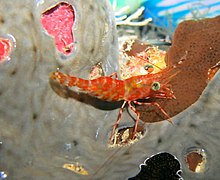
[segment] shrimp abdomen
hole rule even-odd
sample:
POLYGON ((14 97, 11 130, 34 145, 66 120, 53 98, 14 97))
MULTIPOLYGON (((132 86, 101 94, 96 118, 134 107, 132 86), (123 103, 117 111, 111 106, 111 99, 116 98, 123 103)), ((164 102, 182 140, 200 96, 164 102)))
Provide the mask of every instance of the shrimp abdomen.
POLYGON ((99 78, 91 80, 87 80, 80 78, 72 76, 66 75, 60 72, 53 72, 50 77, 50 78, 55 80, 59 82, 61 84, 70 87, 76 86, 77 87, 83 92, 96 97, 102 100, 111 101, 119 101, 124 99, 124 82, 120 80, 109 77, 103 76, 99 78))
POLYGON ((100 99, 108 101, 119 101, 124 99, 124 82, 120 80, 114 79, 110 77, 101 77, 90 81, 90 85, 87 92, 89 94, 95 96, 100 99))

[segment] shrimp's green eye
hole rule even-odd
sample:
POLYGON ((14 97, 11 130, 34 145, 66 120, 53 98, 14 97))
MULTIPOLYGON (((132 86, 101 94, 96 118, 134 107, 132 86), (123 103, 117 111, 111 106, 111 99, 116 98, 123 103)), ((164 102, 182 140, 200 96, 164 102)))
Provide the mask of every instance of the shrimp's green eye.
POLYGON ((157 91, 160 89, 160 83, 159 82, 156 82, 152 83, 152 87, 151 85, 152 90, 157 91))
POLYGON ((149 64, 148 64, 144 66, 144 68, 148 73, 152 73, 154 69, 153 65, 149 64))

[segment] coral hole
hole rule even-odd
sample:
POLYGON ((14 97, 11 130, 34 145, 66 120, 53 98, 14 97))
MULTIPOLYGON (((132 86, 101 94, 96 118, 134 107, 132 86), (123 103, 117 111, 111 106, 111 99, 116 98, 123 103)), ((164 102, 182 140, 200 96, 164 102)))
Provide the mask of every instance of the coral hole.
POLYGON ((73 50, 74 46, 74 39, 72 30, 74 23, 75 19, 75 15, 73 6, 65 2, 61 2, 51 7, 41 14, 41 22, 43 27, 48 34, 53 37, 55 41, 56 49, 60 52, 65 55, 69 55, 73 50))

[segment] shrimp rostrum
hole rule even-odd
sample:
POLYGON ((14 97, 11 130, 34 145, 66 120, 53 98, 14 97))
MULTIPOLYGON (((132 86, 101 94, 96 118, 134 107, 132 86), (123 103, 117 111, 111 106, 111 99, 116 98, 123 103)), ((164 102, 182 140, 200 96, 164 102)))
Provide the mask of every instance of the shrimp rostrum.
POLYGON ((154 74, 150 74, 144 75, 134 76, 124 80, 119 80, 117 77, 113 79, 113 75, 109 76, 102 76, 96 79, 91 80, 87 80, 73 76, 67 75, 59 71, 53 72, 51 73, 50 78, 65 86, 70 87, 76 86, 83 92, 102 100, 107 101, 124 101, 121 107, 117 120, 114 125, 110 137, 110 142, 112 139, 114 134, 117 127, 122 116, 123 109, 127 103, 128 106, 137 116, 133 130, 132 139, 134 139, 136 135, 139 118, 140 114, 132 104, 143 105, 152 105, 158 108, 166 117, 168 121, 172 122, 169 116, 157 102, 138 102, 137 100, 141 99, 160 98, 171 99, 175 99, 174 93, 170 88, 169 83, 172 77, 174 77, 178 72, 174 66, 169 68, 164 69, 154 74))

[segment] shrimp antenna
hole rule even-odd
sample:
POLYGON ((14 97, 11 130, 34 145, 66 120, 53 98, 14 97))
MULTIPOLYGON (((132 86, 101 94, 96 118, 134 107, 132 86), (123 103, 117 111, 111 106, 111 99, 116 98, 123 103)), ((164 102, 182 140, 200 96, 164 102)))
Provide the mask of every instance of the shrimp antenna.
POLYGON ((93 177, 98 174, 99 171, 103 168, 104 168, 104 167, 107 163, 111 163, 116 154, 121 150, 123 149, 121 148, 119 148, 111 154, 104 162, 93 174, 92 177, 93 177))
POLYGON ((187 59, 188 51, 185 51, 185 54, 182 56, 178 62, 171 66, 171 68, 175 68, 179 65, 180 65, 187 59))
MULTIPOLYGON (((148 61, 148 63, 152 65, 161 70, 163 69, 158 66, 148 61)), ((145 59, 141 57, 137 57, 141 59, 141 60, 145 60, 145 59)))

